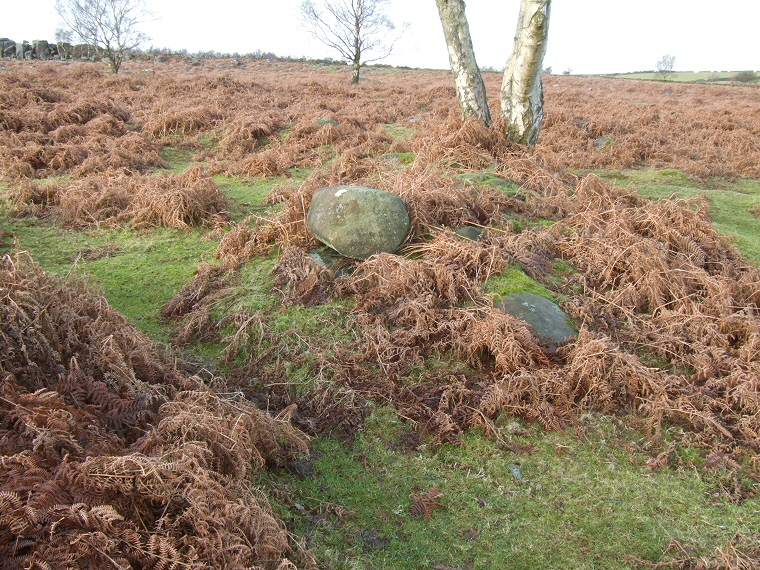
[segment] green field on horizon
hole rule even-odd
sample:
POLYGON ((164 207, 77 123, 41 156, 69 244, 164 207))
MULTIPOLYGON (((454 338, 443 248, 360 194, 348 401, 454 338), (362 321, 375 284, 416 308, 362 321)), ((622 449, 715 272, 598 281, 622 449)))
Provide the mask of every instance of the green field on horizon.
MULTIPOLYGON (((593 76, 616 78, 647 80, 678 82, 691 82, 727 84, 735 81, 736 75, 743 72, 740 70, 736 71, 674 71, 664 79, 660 73, 653 71, 622 73, 599 74, 593 76)), ((757 84, 760 79, 760 74, 756 80, 747 84, 757 84)), ((735 84, 742 84, 739 81, 735 84)))

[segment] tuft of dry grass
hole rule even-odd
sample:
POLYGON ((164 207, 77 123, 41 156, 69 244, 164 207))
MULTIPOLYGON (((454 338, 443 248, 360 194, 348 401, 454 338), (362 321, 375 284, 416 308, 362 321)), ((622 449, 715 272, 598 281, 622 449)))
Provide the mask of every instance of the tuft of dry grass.
POLYGON ((166 101, 152 110, 149 117, 142 126, 142 131, 155 139, 163 139, 170 135, 190 135, 212 129, 222 117, 222 113, 216 109, 212 109, 205 105, 178 107, 166 101))
POLYGON ((179 174, 121 175, 99 175, 88 177, 72 183, 39 183, 27 180, 19 183, 11 190, 19 214, 31 214, 54 217, 67 227, 112 226, 127 222, 134 228, 157 226, 163 226, 184 229, 196 224, 218 225, 227 222, 226 201, 211 178, 198 166, 179 174))

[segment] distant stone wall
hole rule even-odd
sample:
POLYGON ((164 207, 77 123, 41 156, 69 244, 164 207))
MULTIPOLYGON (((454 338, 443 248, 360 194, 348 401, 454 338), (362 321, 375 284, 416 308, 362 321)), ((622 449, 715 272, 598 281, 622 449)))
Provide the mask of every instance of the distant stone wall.
POLYGON ((45 40, 35 40, 30 43, 26 40, 19 42, 0 36, 0 58, 10 58, 32 60, 71 59, 90 59, 100 56, 99 49, 85 44, 75 45, 65 42, 52 43, 45 40))

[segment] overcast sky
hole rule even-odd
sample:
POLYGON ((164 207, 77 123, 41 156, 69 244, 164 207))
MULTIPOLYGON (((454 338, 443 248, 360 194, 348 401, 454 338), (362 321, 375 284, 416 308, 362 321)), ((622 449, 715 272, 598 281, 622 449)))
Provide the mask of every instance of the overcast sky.
MULTIPOLYGON (((543 63, 557 73, 570 69, 574 73, 604 73, 652 70, 665 53, 675 56, 675 69, 689 71, 760 70, 760 41, 758 37, 760 21, 760 0, 555 0, 552 5, 548 50, 543 63)), ((337 56, 313 40, 300 27, 297 15, 300 0, 219 0, 199 2, 192 0, 147 0, 148 7, 155 13, 156 20, 144 26, 153 46, 187 50, 248 53, 260 50, 281 55, 319 57, 337 56)), ((409 22, 409 28, 386 63, 416 67, 448 68, 448 57, 434 0, 390 0, 389 15, 398 24, 409 22)), ((512 46, 520 0, 467 0, 467 13, 478 62, 481 67, 503 68, 512 46)), ((0 36, 16 40, 53 39, 59 19, 55 11, 55 0, 9 1, 0 8, 0 36)))

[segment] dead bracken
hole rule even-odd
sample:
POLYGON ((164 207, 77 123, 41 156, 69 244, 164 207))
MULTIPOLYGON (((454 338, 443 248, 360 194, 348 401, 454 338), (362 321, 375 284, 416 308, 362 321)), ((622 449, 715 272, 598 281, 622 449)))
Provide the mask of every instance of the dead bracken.
MULTIPOLYGON (((715 231, 703 200, 651 200, 578 171, 591 168, 671 167, 691 177, 760 177, 760 122, 754 89, 742 86, 714 95, 715 86, 646 83, 554 76, 546 84, 546 121, 534 151, 505 144, 498 128, 462 121, 447 72, 397 70, 356 86, 302 63, 249 63, 233 72, 220 68, 189 78, 179 57, 155 74, 105 77, 83 64, 39 63, 34 70, 12 62, 0 75, 0 171, 17 216, 40 216, 70 228, 166 226, 179 229, 202 224, 220 229, 217 262, 200 264, 195 275, 161 311, 173 325, 176 346, 210 339, 224 344, 230 379, 182 374, 171 360, 80 280, 52 277, 21 253, 0 259, 0 446, 0 553, 15 568, 78 565, 85 567, 289 568, 311 564, 308 554, 299 551, 250 478, 257 468, 284 464, 308 451, 304 432, 355 430, 370 399, 391 403, 432 444, 455 440, 473 426, 509 445, 497 423, 504 414, 540 421, 547 429, 562 429, 586 411, 637 414, 650 440, 660 439, 664 424, 680 426, 682 442, 708 449, 708 467, 760 477, 760 273, 715 231), (409 209, 411 230, 398 255, 382 254, 336 267, 319 265, 308 253, 318 244, 305 223, 308 207, 317 189, 341 184, 366 185, 398 194, 409 209), (286 346, 261 315, 240 306, 225 314, 244 264, 262 255, 274 257, 274 293, 283 304, 315 307, 338 299, 349 303, 351 341, 336 347, 309 340, 308 355, 286 346), (554 294, 579 327, 577 339, 555 347, 537 339, 523 322, 497 309, 485 283, 515 264, 554 294), (233 224, 213 175, 291 178, 295 168, 312 170, 302 182, 284 181, 266 198, 270 208, 233 224), (261 381, 281 415, 265 414, 236 389, 251 376, 261 381), (305 365, 318 381, 308 392, 292 388, 281 360, 305 365), (170 144, 187 152, 192 166, 180 173, 165 173, 161 149, 170 144), (453 230, 467 224, 483 230, 477 240, 464 239, 453 230), (409 136, 393 138, 389 125, 409 130, 409 136)), ((440 490, 411 495, 410 511, 428 519, 442 503, 440 490)), ((757 549, 725 547, 726 567, 749 567, 757 549)), ((739 483, 724 490, 729 500, 744 501, 752 489, 739 483)), ((649 468, 665 467, 673 451, 665 442, 649 468)), ((681 567, 711 567, 686 558, 681 567)))

